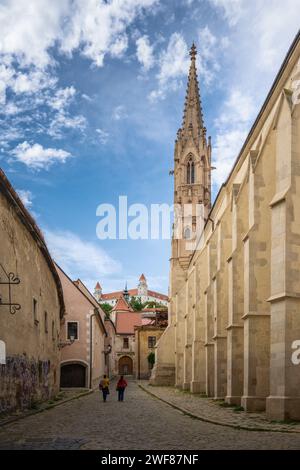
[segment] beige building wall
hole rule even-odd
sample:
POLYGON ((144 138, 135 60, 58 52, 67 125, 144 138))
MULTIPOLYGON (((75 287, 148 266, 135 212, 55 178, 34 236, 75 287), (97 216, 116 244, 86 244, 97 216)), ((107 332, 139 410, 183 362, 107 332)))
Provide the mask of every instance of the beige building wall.
MULTIPOLYGON (((104 344, 106 333, 98 304, 89 299, 88 294, 81 285, 81 289, 77 284, 78 281, 74 282, 57 266, 63 289, 66 308, 66 312, 60 334, 62 343, 68 343, 68 338, 67 334, 68 328, 68 322, 76 322, 78 326, 78 337, 73 344, 64 346, 61 350, 61 374, 67 373, 65 366, 78 365, 85 369, 85 376, 84 387, 89 388, 95 388, 99 385, 100 378, 105 372, 105 346, 104 344)), ((70 367, 70 378, 67 385, 72 387, 72 370, 70 367)), ((73 375, 77 372, 73 371, 73 375)))
POLYGON ((12 273, 20 279, 20 283, 11 286, 11 302, 20 305, 20 309, 10 313, 10 307, 2 304, 9 302, 9 296, 8 285, 0 284, 0 294, 1 298, 0 311, 0 341, 5 344, 5 353, 0 366, 0 412, 8 412, 18 408, 27 408, 33 406, 37 402, 49 399, 59 391, 59 341, 60 323, 64 308, 60 282, 42 236, 34 221, 26 210, 0 169, 0 276, 1 282, 7 282, 7 277, 2 268, 3 267, 7 274, 12 273))
POLYGON ((149 365, 148 357, 151 352, 155 353, 155 349, 156 343, 153 347, 149 347, 148 337, 154 337, 157 343, 164 331, 164 328, 160 328, 155 326, 144 326, 135 328, 135 355, 134 359, 135 363, 135 377, 138 379, 148 379, 151 374, 151 369, 149 365))
POLYGON ((227 403, 240 404, 249 411, 266 409, 270 419, 300 419, 300 303, 300 83, 300 34, 291 48, 257 119, 227 180, 220 190, 195 250, 186 268, 173 256, 171 263, 171 291, 170 300, 173 322, 162 337, 157 348, 157 365, 151 379, 152 384, 160 383, 160 370, 164 369, 163 357, 173 356, 177 388, 189 389, 187 382, 192 375, 190 391, 226 399, 227 403), (165 341, 170 329, 175 338, 173 352, 172 341, 165 341), (188 353, 192 343, 192 354, 188 353))
POLYGON ((117 375, 118 371, 116 367, 116 333, 115 326, 110 319, 105 319, 105 322, 104 322, 107 335, 105 338, 105 349, 106 353, 105 366, 105 373, 111 378, 117 375))
POLYGON ((135 334, 117 334, 115 340, 115 369, 117 374, 120 375, 123 373, 122 365, 125 360, 128 367, 129 373, 125 375, 135 375, 136 372, 135 367, 135 334), (128 347, 124 348, 124 338, 128 338, 128 347))

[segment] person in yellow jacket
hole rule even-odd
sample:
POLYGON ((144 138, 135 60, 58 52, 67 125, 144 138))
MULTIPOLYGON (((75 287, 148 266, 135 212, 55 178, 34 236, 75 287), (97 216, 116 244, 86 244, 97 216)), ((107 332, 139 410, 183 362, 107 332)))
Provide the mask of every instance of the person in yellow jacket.
POLYGON ((108 377, 105 375, 104 375, 102 380, 100 381, 99 386, 100 391, 102 391, 103 398, 103 402, 106 402, 107 396, 110 392, 109 391, 109 382, 110 384, 108 377))

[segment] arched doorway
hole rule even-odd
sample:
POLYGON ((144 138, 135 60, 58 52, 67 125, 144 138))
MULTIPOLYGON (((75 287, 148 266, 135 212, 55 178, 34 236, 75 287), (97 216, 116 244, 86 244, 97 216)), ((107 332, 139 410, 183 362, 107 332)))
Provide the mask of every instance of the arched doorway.
POLYGON ((60 388, 74 388, 79 387, 86 388, 86 366, 82 364, 78 363, 70 363, 66 364, 62 364, 61 367, 60 388))
POLYGON ((132 375, 133 373, 133 363, 132 359, 128 356, 124 356, 120 358, 119 363, 119 375, 132 375))

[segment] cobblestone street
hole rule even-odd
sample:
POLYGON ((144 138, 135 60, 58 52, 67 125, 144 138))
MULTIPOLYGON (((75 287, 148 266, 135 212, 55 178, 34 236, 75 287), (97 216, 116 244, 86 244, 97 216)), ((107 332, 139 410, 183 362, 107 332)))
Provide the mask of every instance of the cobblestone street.
POLYGON ((102 402, 98 392, 74 400, 38 414, 20 420, 0 428, 0 449, 133 449, 193 449, 197 450, 206 449, 300 449, 300 434, 293 434, 277 432, 263 432, 239 430, 203 422, 192 418, 186 415, 151 396, 139 388, 136 382, 131 381, 126 392, 125 402, 117 402, 113 384, 111 388, 111 392, 107 404, 102 402))

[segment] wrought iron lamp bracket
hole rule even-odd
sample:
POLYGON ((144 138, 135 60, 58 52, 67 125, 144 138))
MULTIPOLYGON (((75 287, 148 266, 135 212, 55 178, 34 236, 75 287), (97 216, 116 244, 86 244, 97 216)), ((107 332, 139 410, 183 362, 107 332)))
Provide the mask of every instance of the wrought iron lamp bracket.
POLYGON ((17 311, 21 309, 21 305, 12 301, 12 295, 11 286, 20 284, 20 280, 18 276, 17 276, 12 272, 7 273, 2 264, 0 262, 0 285, 7 285, 8 287, 8 302, 3 301, 0 293, 0 307, 3 306, 8 306, 9 308, 9 313, 13 315, 17 311), (4 280, 3 278, 3 274, 1 273, 4 273, 4 280))

